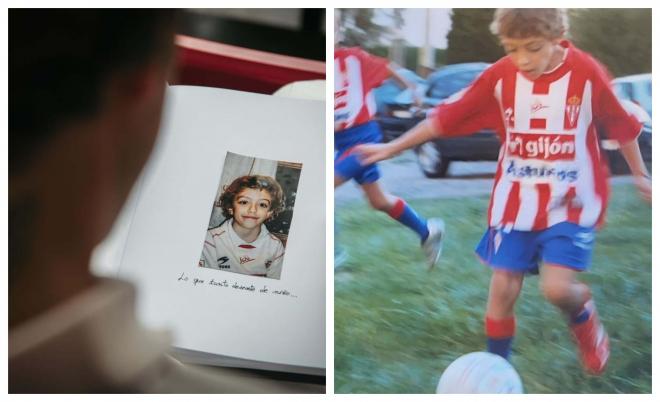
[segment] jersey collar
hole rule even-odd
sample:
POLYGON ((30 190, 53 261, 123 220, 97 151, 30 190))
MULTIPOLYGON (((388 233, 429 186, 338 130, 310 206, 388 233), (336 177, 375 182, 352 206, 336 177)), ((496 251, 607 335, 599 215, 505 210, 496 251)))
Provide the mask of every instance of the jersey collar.
POLYGON ((233 228, 233 223, 234 219, 232 218, 227 221, 228 226, 227 230, 228 230, 232 243, 237 246, 244 245, 249 245, 256 246, 264 237, 268 236, 268 230, 264 224, 261 224, 260 232, 258 236, 254 241, 250 242, 245 241, 237 234, 233 228))

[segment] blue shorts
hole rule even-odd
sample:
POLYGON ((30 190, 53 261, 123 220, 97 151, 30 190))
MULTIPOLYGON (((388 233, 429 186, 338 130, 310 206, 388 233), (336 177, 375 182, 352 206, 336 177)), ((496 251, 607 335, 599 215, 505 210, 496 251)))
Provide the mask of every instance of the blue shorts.
POLYGON ((513 272, 529 274, 538 274, 540 262, 561 265, 579 271, 585 271, 590 264, 594 242, 595 232, 593 227, 584 227, 568 222, 563 222, 539 231, 522 231, 512 230, 507 233, 500 229, 489 228, 482 238, 475 251, 482 261, 494 269, 501 269, 513 272))
POLYGON ((335 157, 334 161, 335 175, 339 176, 347 180, 354 179, 360 184, 371 183, 377 181, 380 177, 380 173, 376 164, 362 165, 357 156, 353 151, 354 147, 361 144, 378 143, 382 142, 382 135, 378 123, 374 121, 373 121, 344 130, 336 132, 334 137, 335 145, 335 157))

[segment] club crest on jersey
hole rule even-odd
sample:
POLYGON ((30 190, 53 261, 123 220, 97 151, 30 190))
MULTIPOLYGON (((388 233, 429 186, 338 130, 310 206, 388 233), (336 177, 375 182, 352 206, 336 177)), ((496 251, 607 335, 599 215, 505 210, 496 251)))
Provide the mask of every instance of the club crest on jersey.
POLYGON ((577 96, 574 95, 567 100, 566 111, 570 126, 575 126, 581 107, 581 99, 577 96))

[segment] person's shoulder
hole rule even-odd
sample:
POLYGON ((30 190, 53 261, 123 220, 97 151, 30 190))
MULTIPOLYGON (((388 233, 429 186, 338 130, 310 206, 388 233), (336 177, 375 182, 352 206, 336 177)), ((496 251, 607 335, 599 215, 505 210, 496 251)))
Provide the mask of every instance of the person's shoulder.
POLYGON ((511 58, 507 56, 503 56, 489 66, 482 72, 481 76, 488 77, 501 77, 509 73, 515 74, 518 70, 511 60, 511 58))
POLYGON ((267 230, 267 235, 270 241, 273 242, 281 243, 280 239, 275 235, 272 233, 268 231, 267 230))
POLYGON ((366 51, 359 47, 343 47, 341 48, 335 49, 335 58, 345 58, 351 56, 353 56, 361 59, 366 58, 375 57, 366 51))
POLYGON ((568 51, 571 52, 571 66, 573 70, 581 70, 586 73, 595 75, 601 78, 608 78, 609 73, 604 65, 596 58, 591 54, 569 43, 568 51))
POLYGON ((573 47, 569 50, 573 52, 574 60, 574 67, 580 67, 584 68, 585 67, 592 68, 596 67, 600 65, 600 63, 594 56, 587 52, 583 50, 576 47, 573 47))
POLYGON ((277 236, 271 232, 267 229, 266 228, 263 232, 264 236, 270 245, 274 246, 283 246, 282 240, 277 236))
POLYGON ((345 57, 351 54, 357 53, 356 52, 361 49, 354 47, 341 47, 335 49, 334 52, 335 57, 345 57))
POLYGON ((358 53, 367 53, 366 51, 361 48, 357 46, 352 46, 354 47, 342 47, 336 50, 343 52, 344 53, 353 53, 351 54, 358 53))
POLYGON ((461 98, 466 91, 471 87, 478 87, 482 89, 492 89, 500 79, 504 78, 508 74, 515 73, 515 68, 508 57, 503 57, 495 62, 486 66, 474 79, 470 86, 454 94, 447 99, 448 103, 451 103, 450 99, 456 100, 461 98))
POLYGON ((229 220, 228 220, 219 225, 219 226, 208 229, 207 232, 211 237, 218 237, 223 236, 227 234, 227 229, 229 220))

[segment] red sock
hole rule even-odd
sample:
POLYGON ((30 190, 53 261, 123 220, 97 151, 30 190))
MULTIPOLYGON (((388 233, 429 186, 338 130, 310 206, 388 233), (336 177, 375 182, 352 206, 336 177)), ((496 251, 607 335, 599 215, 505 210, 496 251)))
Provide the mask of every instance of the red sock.
POLYGON ((509 357, 511 350, 516 327, 515 320, 515 316, 513 316, 498 320, 488 317, 485 320, 485 329, 487 337, 487 348, 488 352, 499 355, 506 359, 509 357))

